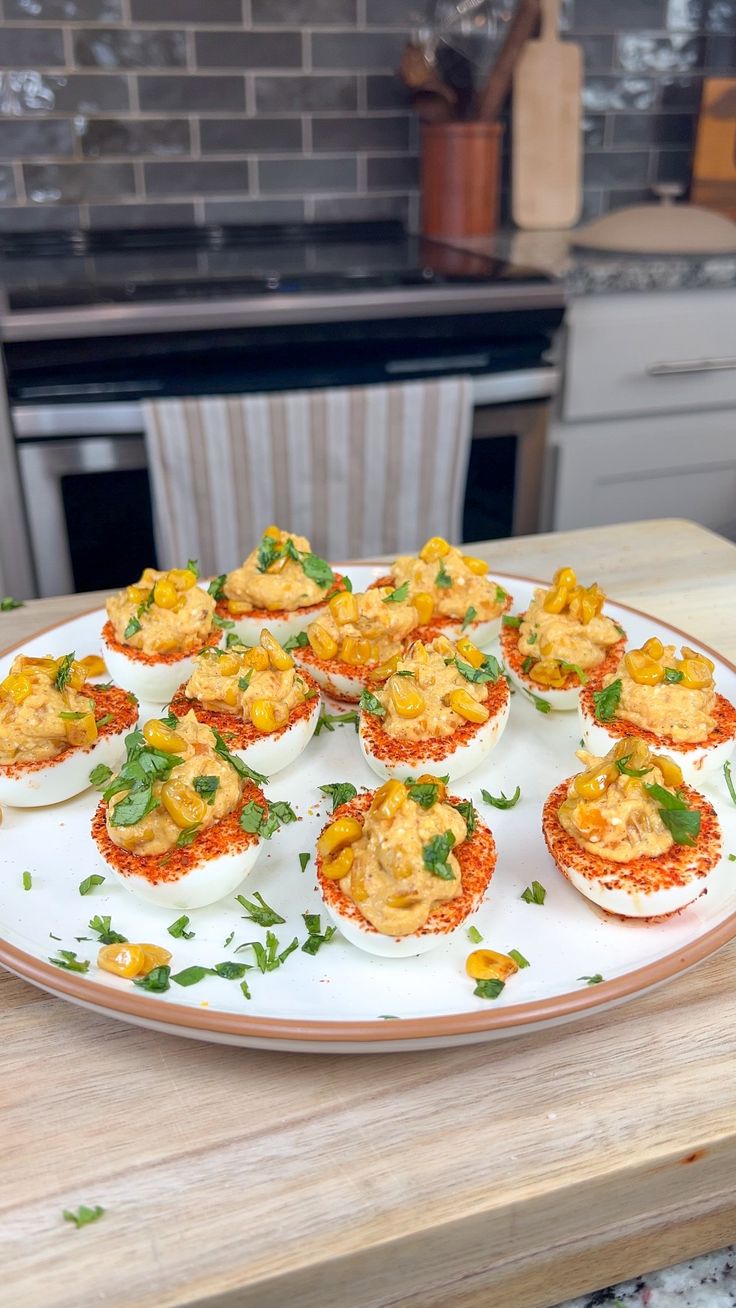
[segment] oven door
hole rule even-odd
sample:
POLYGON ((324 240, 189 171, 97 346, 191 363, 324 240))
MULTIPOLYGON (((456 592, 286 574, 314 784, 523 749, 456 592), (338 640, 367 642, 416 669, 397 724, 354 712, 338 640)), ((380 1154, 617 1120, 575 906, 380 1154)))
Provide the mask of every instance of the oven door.
POLYGON ((156 561, 152 514, 144 441, 140 433, 22 441, 16 445, 40 595, 45 596, 95 589, 122 587, 156 561))

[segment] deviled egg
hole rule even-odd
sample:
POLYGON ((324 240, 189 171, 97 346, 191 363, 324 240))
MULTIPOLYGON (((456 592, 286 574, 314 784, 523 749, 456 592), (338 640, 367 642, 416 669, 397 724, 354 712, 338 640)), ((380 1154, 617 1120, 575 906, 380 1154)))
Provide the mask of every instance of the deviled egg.
POLYGON ((281 643, 298 634, 321 615, 328 598, 343 587, 343 578, 323 559, 313 553, 309 541, 304 537, 286 532, 275 526, 269 526, 257 546, 237 569, 213 579, 208 590, 216 601, 218 618, 229 623, 241 642, 247 645, 256 645, 262 627, 267 626, 281 643))
POLYGON ((18 655, 0 686, 0 803, 15 807, 33 807, 59 803, 85 790, 90 784, 90 773, 116 765, 125 753, 124 738, 138 720, 137 701, 125 690, 88 683, 87 675, 98 674, 102 661, 94 656, 77 662, 71 653, 59 658, 18 655))
POLYGON ((542 825, 546 844, 558 868, 577 890, 607 912, 625 917, 648 918, 679 912, 707 890, 708 877, 720 860, 721 834, 715 811, 703 796, 683 783, 679 766, 667 756, 652 754, 644 740, 633 736, 620 739, 604 757, 578 750, 584 771, 558 785, 544 804, 542 825))
POLYGON ((568 711, 577 708, 581 688, 594 675, 597 681, 616 666, 624 650, 626 635, 619 625, 602 613, 605 596, 596 583, 586 588, 579 585, 573 568, 561 568, 555 574, 550 589, 537 588, 527 611, 523 614, 503 617, 501 633, 501 650, 505 666, 512 680, 520 689, 554 710, 568 711))
POLYGON ((162 572, 146 568, 139 581, 108 599, 106 606, 108 617, 102 632, 103 650, 106 662, 113 679, 144 701, 155 704, 167 702, 180 683, 192 674, 195 654, 204 647, 219 645, 222 635, 222 626, 216 616, 214 599, 197 585, 198 571, 194 562, 187 567, 162 572))
POLYGON ((434 629, 456 641, 465 632, 480 648, 485 648, 499 633, 501 617, 512 605, 512 597, 503 587, 489 576, 489 567, 486 561, 476 556, 465 554, 441 537, 432 537, 424 545, 417 556, 399 556, 388 574, 373 584, 380 586, 405 587, 409 599, 416 604, 418 597, 423 623, 431 621, 434 629))
POLYGON ((295 667, 294 660, 265 628, 257 645, 250 647, 233 643, 226 649, 205 649, 196 659, 193 673, 188 682, 179 688, 169 706, 175 717, 182 717, 193 708, 199 721, 217 729, 226 740, 229 748, 254 769, 272 775, 291 764, 306 748, 313 735, 319 718, 321 700, 318 686, 308 673, 295 667))
POLYGON ((438 771, 454 781, 483 762, 501 737, 509 715, 510 695, 508 684, 495 657, 483 654, 468 637, 461 637, 455 645, 442 634, 427 644, 417 639, 399 660, 396 670, 380 688, 362 695, 359 734, 362 751, 370 767, 381 776, 404 778, 426 771, 438 771))
POLYGON ((653 748, 671 755, 678 763, 686 780, 693 785, 709 774, 720 771, 732 753, 736 739, 736 708, 716 691, 713 678, 714 664, 707 656, 684 646, 678 658, 674 645, 664 645, 658 637, 651 637, 641 648, 627 652, 616 666, 592 686, 584 688, 579 699, 584 743, 593 753, 602 754, 623 737, 635 732, 653 748))
POLYGON ((420 614, 415 604, 407 600, 405 591, 384 587, 371 589, 362 593, 340 592, 331 598, 323 615, 307 627, 306 643, 294 646, 293 652, 297 664, 309 671, 324 691, 334 699, 357 704, 364 689, 380 684, 395 670, 408 637, 420 624, 420 614))
POLYGON ((478 907, 489 885, 496 863, 496 847, 491 831, 479 819, 471 803, 447 796, 443 781, 435 777, 426 777, 420 786, 391 779, 375 792, 363 793, 337 809, 317 840, 317 878, 326 908, 346 940, 367 952, 385 957, 410 957, 430 950, 449 938, 478 907))
POLYGON ((128 890, 151 902, 185 910, 211 905, 236 889, 254 865, 264 836, 268 837, 279 823, 244 762, 231 753, 220 736, 190 713, 172 729, 165 721, 153 719, 127 737, 127 761, 108 783, 92 822, 92 834, 105 863, 128 890))

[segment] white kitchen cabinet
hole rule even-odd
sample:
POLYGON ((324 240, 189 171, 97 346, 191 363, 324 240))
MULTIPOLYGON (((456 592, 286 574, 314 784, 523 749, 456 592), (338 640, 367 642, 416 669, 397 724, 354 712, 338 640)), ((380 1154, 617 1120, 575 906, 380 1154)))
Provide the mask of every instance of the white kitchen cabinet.
POLYGON ((714 291, 591 296, 571 303, 564 343, 564 381, 556 415, 548 432, 547 501, 551 507, 546 525, 558 530, 654 517, 685 517, 736 538, 736 289, 714 291))

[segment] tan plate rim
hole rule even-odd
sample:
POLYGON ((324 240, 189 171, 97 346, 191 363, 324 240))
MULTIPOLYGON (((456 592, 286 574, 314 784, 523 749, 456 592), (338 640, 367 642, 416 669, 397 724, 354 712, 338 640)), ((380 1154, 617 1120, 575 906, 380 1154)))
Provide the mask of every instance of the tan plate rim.
MULTIPOLYGON (((501 1008, 432 1017, 323 1022, 231 1014, 164 1002, 142 994, 118 991, 55 968, 0 939, 0 963, 19 976, 44 989, 108 1014, 119 1013, 128 1019, 165 1027, 180 1027, 193 1036, 235 1037, 240 1041, 298 1045, 308 1052, 312 1046, 347 1046, 455 1040, 467 1036, 521 1031, 584 1014, 589 1014, 625 1000, 690 969, 736 937, 736 911, 691 944, 611 981, 549 998, 501 1008)), ((45 627, 0 652, 3 657, 31 640, 97 610, 97 606, 45 627)), ((665 623, 672 631, 714 656, 735 673, 736 665, 709 646, 671 624, 665 623)), ((621 609, 654 622, 661 622, 646 611, 612 600, 621 609)), ((505 571, 500 575, 534 585, 547 585, 545 581, 505 571)), ((383 566, 368 560, 355 560, 355 566, 383 566)))

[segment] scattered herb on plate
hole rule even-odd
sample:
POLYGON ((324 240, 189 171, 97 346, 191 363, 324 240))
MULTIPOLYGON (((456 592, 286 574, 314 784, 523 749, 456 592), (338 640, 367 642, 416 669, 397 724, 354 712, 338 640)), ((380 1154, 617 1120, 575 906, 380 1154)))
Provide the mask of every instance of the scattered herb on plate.
POLYGON ((513 794, 508 798, 502 790, 498 797, 492 795, 485 789, 480 790, 484 802, 495 808, 502 810, 507 810, 513 808, 518 802, 521 796, 521 791, 518 784, 513 794))
POLYGON ((184 914, 167 927, 168 934, 174 938, 182 938, 188 940, 194 938, 195 932, 187 929, 191 920, 188 915, 184 914))
POLYGON ((473 992, 476 996, 486 999, 497 999, 505 988, 505 983, 498 979, 490 978, 478 981, 473 992))
POLYGON ((311 853, 307 852, 303 852, 298 854, 300 865, 300 869, 302 873, 304 872, 311 859, 311 853))
POLYGON ((102 1206, 96 1204, 93 1208, 86 1205, 80 1205, 76 1212, 64 1209, 62 1213, 63 1220, 74 1224, 77 1230, 96 1221, 104 1214, 105 1210, 102 1206))
POLYGON ((483 937, 481 933, 475 925, 471 925, 467 930, 467 937, 470 942, 475 944, 479 944, 483 941, 483 937))
POLYGON ((589 975, 584 975, 577 978, 578 980, 585 981, 588 986, 602 983, 604 981, 604 977, 599 973, 589 975))
POLYGON ((32 887, 32 876, 30 871, 25 870, 22 874, 22 885, 24 891, 30 891, 32 887))
POLYGON ((461 632, 465 631, 468 626, 472 623, 477 616, 477 611, 474 606, 471 605, 466 609, 461 626, 461 632))
POLYGON ((105 880, 105 876, 100 874, 92 874, 81 881, 78 888, 80 896, 86 896, 96 887, 103 884, 105 880))
POLYGON ((534 880, 531 885, 525 889, 521 895, 521 899, 530 904, 544 905, 546 897, 546 890, 539 881, 534 880))
POLYGON ((276 910, 270 907, 259 892, 254 892, 254 899, 250 900, 241 895, 235 896, 236 900, 246 911, 244 915, 247 920, 251 920, 261 927, 268 927, 279 924, 283 924, 285 920, 276 910))
POLYGON ((337 928, 333 925, 329 926, 322 933, 320 915, 306 912, 302 915, 308 934, 307 938, 301 946, 302 952, 312 955, 316 955, 322 945, 328 943, 334 936, 337 928))
POLYGON ((89 960, 79 960, 75 952, 63 949, 57 951, 58 957, 49 957, 50 962, 61 969, 83 974, 88 972, 90 965, 89 960))
POLYGON ((127 937, 115 931, 111 927, 111 919, 110 915, 99 916, 95 915, 88 923, 88 928, 98 936, 98 943, 103 944, 127 943, 127 937))
POLYGON ((333 732, 336 725, 346 725, 353 724, 357 732, 359 724, 359 716, 355 710, 339 714, 332 714, 321 712, 317 724, 314 735, 318 736, 323 729, 333 732))
POLYGON ((535 709, 542 714, 549 714, 551 710, 551 706, 550 702, 531 693, 531 696, 535 709))
POLYGON ((519 969, 524 969, 530 966, 529 962, 517 949, 510 949, 508 952, 508 956, 514 960, 519 969))
POLYGON ((357 789, 351 782, 336 782, 322 785, 319 786, 320 791, 332 800, 332 805, 331 812, 334 813, 336 808, 353 799, 357 794, 357 789))

